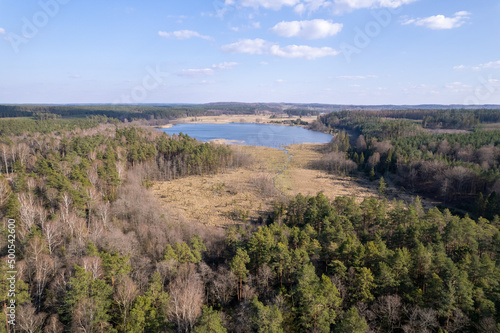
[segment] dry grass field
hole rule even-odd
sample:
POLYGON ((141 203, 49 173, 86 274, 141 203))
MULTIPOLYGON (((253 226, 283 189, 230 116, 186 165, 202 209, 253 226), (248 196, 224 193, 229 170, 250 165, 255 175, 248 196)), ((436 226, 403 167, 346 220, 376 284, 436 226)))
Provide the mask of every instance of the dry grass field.
POLYGON ((272 209, 272 203, 278 199, 294 196, 300 193, 304 195, 314 195, 321 191, 328 197, 333 198, 345 195, 355 197, 357 201, 361 201, 366 197, 377 196, 377 182, 359 181, 350 177, 335 176, 319 170, 313 170, 309 166, 312 161, 320 158, 325 145, 317 144, 299 144, 288 146, 288 154, 282 150, 264 147, 244 146, 232 146, 252 156, 255 161, 251 166, 228 171, 219 175, 194 176, 167 182, 157 182, 152 186, 155 197, 164 205, 179 212, 185 219, 198 221, 206 225, 217 226, 223 226, 247 220, 255 220, 265 212, 272 209), (289 159, 290 154, 294 156, 289 159))
MULTIPOLYGON (((173 120, 171 124, 165 125, 160 127, 166 128, 170 127, 175 124, 188 123, 210 123, 215 124, 238 123, 257 123, 268 124, 272 121, 294 120, 298 118, 294 116, 290 118, 286 117, 282 118, 273 118, 272 120, 270 115, 221 115, 219 116, 205 116, 191 117, 181 118, 173 120)), ((310 123, 317 119, 316 115, 309 117, 302 117, 301 119, 306 122, 310 123)))

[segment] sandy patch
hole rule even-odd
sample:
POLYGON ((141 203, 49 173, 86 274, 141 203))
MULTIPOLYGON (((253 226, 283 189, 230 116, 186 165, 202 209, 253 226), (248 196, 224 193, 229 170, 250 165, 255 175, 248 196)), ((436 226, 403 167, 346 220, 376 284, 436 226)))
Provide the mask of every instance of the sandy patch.
MULTIPOLYGON (((300 117, 295 116, 291 117, 285 116, 281 118, 271 118, 271 115, 223 115, 219 116, 206 116, 190 117, 180 118, 172 120, 170 124, 159 126, 154 126, 157 128, 169 128, 176 124, 187 123, 207 123, 216 124, 239 123, 253 123, 272 124, 276 124, 278 122, 289 120, 295 120, 300 117)), ((302 117, 301 120, 310 123, 311 123, 318 118, 315 115, 310 117, 302 117)))

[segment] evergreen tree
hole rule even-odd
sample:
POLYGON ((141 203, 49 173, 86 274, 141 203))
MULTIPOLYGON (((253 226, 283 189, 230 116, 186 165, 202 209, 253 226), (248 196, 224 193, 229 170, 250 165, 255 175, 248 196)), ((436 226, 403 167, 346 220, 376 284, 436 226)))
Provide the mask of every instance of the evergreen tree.
POLYGON ((67 294, 65 300, 65 307, 61 309, 62 314, 67 321, 71 320, 76 327, 85 326, 81 328, 89 329, 93 331, 102 331, 103 327, 107 327, 111 317, 109 313, 112 302, 112 288, 102 280, 92 278, 92 273, 77 265, 75 265, 75 276, 69 279, 69 283, 70 289, 67 294))
POLYGON ((198 234, 197 234, 192 237, 190 241, 192 253, 195 258, 195 262, 193 263, 199 263, 202 259, 202 254, 207 251, 207 249, 201 238, 198 234))
POLYGON ((303 331, 330 332, 331 326, 335 321, 339 307, 342 301, 338 291, 329 278, 323 275, 321 279, 316 275, 314 267, 309 263, 302 267, 297 278, 297 286, 294 294, 297 301, 296 311, 299 321, 300 326, 303 331))
POLYGON ((263 333, 283 333, 283 326, 282 328, 283 319, 282 314, 280 310, 276 305, 266 306, 261 303, 255 296, 251 302, 252 310, 253 314, 251 318, 252 327, 254 332, 263 333))
POLYGON ((241 297, 241 291, 244 283, 247 279, 248 270, 246 266, 250 261, 250 258, 245 250, 241 249, 237 249, 237 253, 233 258, 230 265, 231 270, 237 278, 237 293, 238 301, 241 297))
POLYGON ((202 314, 199 320, 199 324, 194 328, 193 333, 226 333, 227 331, 222 324, 220 316, 218 312, 213 310, 212 307, 204 306, 202 314))
POLYGON ((359 302, 363 302, 367 303, 373 301, 374 297, 371 292, 374 287, 376 286, 374 282, 374 278, 372 273, 370 269, 365 267, 361 267, 356 269, 355 280, 354 278, 353 284, 351 288, 351 291, 353 299, 359 302))
POLYGON ((379 181, 378 189, 378 193, 380 197, 383 197, 386 191, 386 188, 387 184, 382 176, 379 181))
POLYGON ((341 321, 335 326, 334 333, 366 333, 368 330, 368 326, 365 319, 359 316, 357 309, 354 307, 352 307, 343 315, 341 321))
POLYGON ((131 267, 129 263, 129 256, 120 256, 118 252, 109 253, 105 252, 101 252, 100 256, 102 260, 102 265, 105 272, 105 276, 107 280, 111 282, 112 287, 114 287, 116 278, 120 278, 122 276, 127 274, 131 271, 131 267))

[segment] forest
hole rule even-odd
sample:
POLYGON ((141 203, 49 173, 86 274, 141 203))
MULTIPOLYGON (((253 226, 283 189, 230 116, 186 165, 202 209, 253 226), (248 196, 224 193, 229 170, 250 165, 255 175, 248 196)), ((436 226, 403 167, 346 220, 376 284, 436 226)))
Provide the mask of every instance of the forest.
POLYGON ((458 214, 440 206, 425 210, 418 195, 411 203, 387 199, 382 185, 377 198, 367 198, 360 202, 351 197, 326 198, 323 194, 277 198, 269 211, 264 211, 256 221, 237 218, 232 226, 217 228, 182 219, 177 213, 159 204, 150 191, 155 181, 167 181, 193 175, 211 175, 249 166, 249 156, 228 146, 199 142, 185 134, 170 136, 152 128, 123 122, 118 118, 94 114, 72 118, 32 114, 28 118, 0 119, 0 213, 3 222, 0 246, 1 332, 243 332, 498 332, 500 328, 500 229, 498 198, 494 189, 498 179, 499 131, 478 131, 460 134, 428 134, 410 119, 387 119, 387 114, 374 121, 371 115, 343 112, 323 116, 312 126, 338 132, 318 166, 340 174, 359 172, 375 180, 386 176, 424 195, 431 195, 436 182, 448 179, 449 188, 436 194, 448 203, 473 198, 477 203, 470 213, 458 214), (15 326, 10 325, 9 274, 13 252, 16 260, 15 326))
POLYGON ((500 172, 498 167, 500 160, 500 129, 482 130, 481 125, 497 121, 500 110, 450 111, 444 110, 417 110, 413 111, 383 111, 379 112, 351 111, 341 112, 324 115, 313 126, 324 131, 335 129, 339 133, 332 144, 331 150, 339 151, 338 164, 342 158, 357 163, 353 170, 360 170, 371 178, 383 176, 391 180, 400 187, 441 201, 443 205, 453 207, 477 217, 485 217, 491 219, 500 212, 500 205, 498 195, 500 188, 500 172), (456 131, 457 123, 465 124, 470 117, 470 124, 475 123, 474 128, 468 131, 456 131), (428 125, 435 120, 439 120, 440 128, 450 129, 439 132, 426 128, 422 121, 428 125))

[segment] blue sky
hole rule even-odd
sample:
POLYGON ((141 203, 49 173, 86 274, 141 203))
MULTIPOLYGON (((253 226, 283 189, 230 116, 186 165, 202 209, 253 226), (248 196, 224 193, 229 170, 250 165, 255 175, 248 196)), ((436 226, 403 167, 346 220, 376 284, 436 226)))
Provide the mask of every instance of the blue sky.
POLYGON ((500 2, 492 0, 471 1, 457 0, 209 0, 202 1, 61 0, 0 0, 0 103, 200 103, 221 101, 356 104, 500 104, 500 2))

